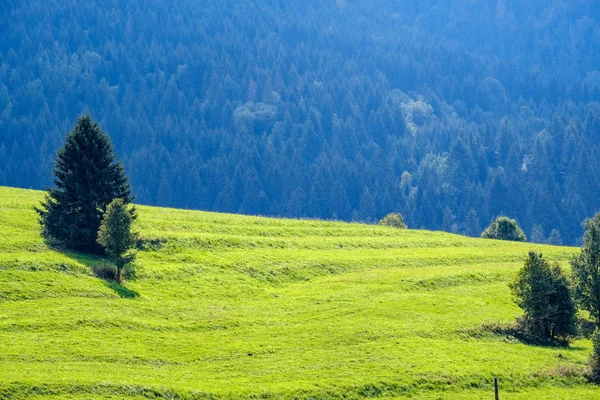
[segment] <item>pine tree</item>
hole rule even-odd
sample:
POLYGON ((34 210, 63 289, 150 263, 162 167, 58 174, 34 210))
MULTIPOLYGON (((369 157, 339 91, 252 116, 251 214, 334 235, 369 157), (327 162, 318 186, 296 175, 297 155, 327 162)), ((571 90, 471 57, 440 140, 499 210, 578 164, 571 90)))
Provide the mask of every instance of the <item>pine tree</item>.
POLYGON ((359 205, 358 216, 353 220, 357 221, 368 222, 372 221, 375 216, 376 212, 376 207, 375 203, 374 198, 366 186, 360 198, 359 205))
POLYGON ((562 239, 560 233, 557 229, 553 229, 550 234, 547 240, 547 244, 559 246, 563 244, 562 239))
MULTIPOLYGON (((121 198, 126 205, 132 201, 130 186, 121 163, 116 161, 116 156, 109 138, 89 116, 82 116, 78 120, 72 130, 67 136, 64 145, 57 153, 53 174, 55 187, 48 190, 45 198, 40 207, 36 207, 42 228, 42 234, 46 239, 58 242, 70 249, 99 253, 103 251, 96 241, 102 215, 111 201, 116 198, 121 198)), ((136 210, 132 209, 130 212, 133 218, 136 210)))
POLYGON ((546 239, 545 234, 543 228, 539 225, 534 223, 531 233, 530 237, 530 241, 533 243, 544 243, 546 239))
POLYGON ((457 233, 459 228, 458 224, 456 222, 456 217, 449 207, 446 207, 444 211, 442 222, 442 230, 448 232, 457 233))
POLYGON ((464 227, 464 232, 467 236, 476 237, 481 234, 481 227, 479 217, 475 209, 470 209, 465 218, 464 227))

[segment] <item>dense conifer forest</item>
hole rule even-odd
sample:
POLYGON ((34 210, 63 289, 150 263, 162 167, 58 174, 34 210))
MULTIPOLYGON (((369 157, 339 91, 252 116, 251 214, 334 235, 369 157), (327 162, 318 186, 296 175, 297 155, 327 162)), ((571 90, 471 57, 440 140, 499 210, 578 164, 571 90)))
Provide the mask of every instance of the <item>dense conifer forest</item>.
POLYGON ((252 0, 199 2, 188 0, 133 2, 113 0, 54 0, 21 2, 4 0, 0 17, 0 185, 39 188, 50 186, 53 157, 79 115, 90 113, 109 134, 131 179, 132 189, 138 203, 255 214, 367 221, 376 221, 389 212, 401 212, 408 226, 443 230, 476 236, 498 214, 516 218, 530 240, 575 243, 581 240, 583 220, 598 211, 600 139, 600 8, 592 1, 541 0, 319 1, 252 0))

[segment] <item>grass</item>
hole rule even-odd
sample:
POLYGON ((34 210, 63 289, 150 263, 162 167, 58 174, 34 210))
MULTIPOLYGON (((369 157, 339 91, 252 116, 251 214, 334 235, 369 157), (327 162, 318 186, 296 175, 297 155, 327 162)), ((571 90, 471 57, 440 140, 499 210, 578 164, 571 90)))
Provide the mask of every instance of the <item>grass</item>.
POLYGON ((591 347, 588 340, 578 340, 569 348, 530 346, 507 337, 475 332, 484 324, 512 322, 521 312, 512 302, 507 285, 532 247, 543 252, 546 258, 565 263, 578 249, 467 238, 440 232, 405 230, 368 225, 333 222, 273 219, 139 206, 139 225, 145 249, 138 254, 135 277, 119 285, 95 277, 93 271, 109 264, 101 258, 51 249, 42 241, 32 206, 42 199, 41 192, 0 187, 0 399, 34 398, 115 399, 173 398, 184 399, 256 398, 349 399, 371 398, 392 399, 472 399, 491 398, 493 377, 500 378, 502 399, 591 399, 600 397, 600 389, 586 383, 583 375, 591 347))

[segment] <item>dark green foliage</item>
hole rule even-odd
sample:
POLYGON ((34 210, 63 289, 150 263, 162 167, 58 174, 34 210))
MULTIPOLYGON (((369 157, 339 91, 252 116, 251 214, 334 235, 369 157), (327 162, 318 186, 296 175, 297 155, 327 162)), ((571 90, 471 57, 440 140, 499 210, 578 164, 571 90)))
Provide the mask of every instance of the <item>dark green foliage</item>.
POLYGON ((592 337, 593 350, 589 360, 589 379, 595 383, 600 384, 600 329, 596 329, 592 337))
POLYGON ((484 238, 512 241, 526 241, 526 237, 523 231, 515 220, 504 216, 500 216, 493 222, 486 229, 480 236, 484 238))
POLYGON ((543 345, 558 345, 563 346, 569 343, 568 342, 560 341, 554 341, 547 338, 541 338, 532 332, 530 321, 524 317, 516 318, 516 321, 509 323, 485 323, 478 327, 465 330, 463 333, 473 337, 479 338, 489 333, 511 340, 515 339, 526 344, 543 345))
POLYGON ((517 305, 524 310, 524 317, 520 321, 521 326, 534 338, 541 342, 561 341, 565 342, 576 333, 576 309, 571 297, 567 279, 557 263, 552 266, 538 253, 530 252, 524 266, 519 272, 514 281, 509 285, 517 305))
POLYGON ((49 189, 43 203, 35 210, 39 213, 43 236, 50 240, 58 241, 68 248, 92 252, 101 252, 96 240, 102 214, 110 202, 116 198, 122 198, 125 203, 131 202, 132 198, 130 187, 122 166, 116 159, 110 139, 88 115, 79 118, 72 130, 67 136, 63 147, 57 152, 55 166, 53 171, 55 188, 49 189))
POLYGON ((379 225, 388 226, 404 229, 406 229, 407 225, 405 224, 404 219, 401 213, 391 213, 387 215, 384 218, 379 221, 379 225))
POLYGON ((123 267, 127 264, 135 261, 135 254, 132 250, 137 241, 137 234, 131 230, 134 219, 131 211, 127 206, 123 199, 117 198, 112 201, 107 207, 100 226, 97 237, 97 242, 104 247, 107 254, 115 263, 117 268, 116 280, 121 281, 122 276, 121 272, 123 267))
POLYGON ((336 7, 334 1, 293 2, 254 0, 240 2, 183 0, 135 2, 47 0, 42 8, 29 1, 2 1, 0 17, 0 185, 40 188, 51 184, 50 161, 72 121, 83 112, 90 112, 103 122, 126 166, 136 197, 141 203, 267 215, 284 215, 377 221, 391 211, 400 210, 409 226, 463 231, 472 236, 476 227, 469 210, 474 209, 481 225, 500 214, 515 216, 528 234, 537 223, 548 233, 558 228, 565 243, 573 244, 582 234, 581 220, 597 211, 600 183, 590 172, 600 163, 600 72, 600 17, 594 1, 468 2, 461 0, 346 2, 344 7, 336 7))
POLYGON ((592 219, 588 219, 585 224, 584 244, 581 249, 581 253, 571 261, 572 273, 572 279, 575 291, 575 297, 578 304, 582 309, 587 310, 594 319, 600 329, 600 213, 597 213, 592 219))

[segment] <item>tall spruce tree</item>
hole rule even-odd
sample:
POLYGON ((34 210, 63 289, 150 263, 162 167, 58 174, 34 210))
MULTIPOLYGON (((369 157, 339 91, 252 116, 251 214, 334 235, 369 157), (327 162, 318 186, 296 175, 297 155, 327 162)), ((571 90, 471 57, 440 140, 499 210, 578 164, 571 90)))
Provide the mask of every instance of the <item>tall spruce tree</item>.
MULTIPOLYGON (((40 218, 43 236, 47 239, 57 241, 67 248, 97 253, 103 252, 103 248, 96 241, 102 216, 108 204, 115 198, 122 198, 126 205, 133 200, 129 183, 121 163, 117 161, 110 139, 89 116, 81 116, 67 136, 63 147, 58 151, 53 172, 55 188, 48 189, 45 198, 40 207, 36 208, 40 218)), ((130 211, 135 217, 135 209, 130 211)))

